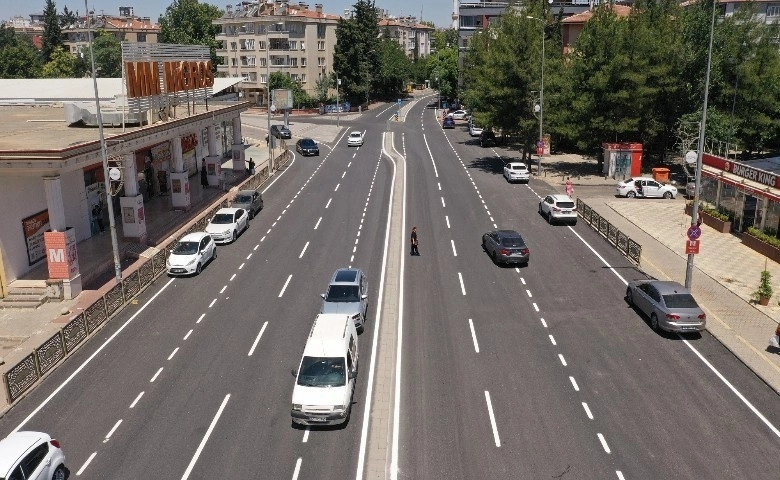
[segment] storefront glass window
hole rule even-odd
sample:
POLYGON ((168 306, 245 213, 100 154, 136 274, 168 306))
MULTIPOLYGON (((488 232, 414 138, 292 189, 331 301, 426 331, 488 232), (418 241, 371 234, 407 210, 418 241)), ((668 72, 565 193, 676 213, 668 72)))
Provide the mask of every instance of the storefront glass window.
POLYGON ((737 194, 737 190, 735 186, 724 182, 721 188, 721 195, 718 207, 719 211, 729 216, 733 221, 735 214, 741 207, 738 203, 737 194))
POLYGON ((776 202, 769 200, 763 231, 770 235, 779 236, 780 230, 780 202, 776 202))
POLYGON ((717 180, 713 178, 708 176, 702 175, 700 181, 701 191, 700 200, 706 202, 714 207, 717 203, 717 180))

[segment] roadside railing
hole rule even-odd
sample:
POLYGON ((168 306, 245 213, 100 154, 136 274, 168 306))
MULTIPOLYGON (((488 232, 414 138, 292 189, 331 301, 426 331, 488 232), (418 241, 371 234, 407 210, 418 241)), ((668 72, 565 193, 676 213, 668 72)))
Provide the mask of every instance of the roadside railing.
POLYGON ((640 264, 641 254, 642 247, 612 224, 580 199, 577 199, 577 209, 579 216, 618 250, 619 252, 638 265, 640 264))
MULTIPOLYGON (((55 334, 3 374, 3 379, 8 405, 12 404, 41 379, 111 318, 119 312, 166 271, 166 261, 169 254, 168 246, 176 242, 187 234, 204 230, 208 222, 220 208, 228 206, 228 195, 224 195, 216 204, 200 213, 190 225, 164 241, 157 247, 157 251, 136 269, 107 291, 81 312, 76 315, 55 334)), ((237 189, 256 189, 265 183, 270 177, 267 165, 240 184, 237 189)), ((287 149, 278 156, 274 163, 276 169, 284 166, 293 157, 287 149)))

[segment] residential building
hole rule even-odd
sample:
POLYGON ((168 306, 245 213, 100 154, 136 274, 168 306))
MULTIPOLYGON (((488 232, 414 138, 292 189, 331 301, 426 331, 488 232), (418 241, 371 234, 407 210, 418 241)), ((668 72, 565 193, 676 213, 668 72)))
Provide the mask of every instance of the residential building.
POLYGON ((86 17, 81 18, 74 24, 62 28, 63 42, 72 54, 77 55, 83 50, 87 49, 89 44, 88 31, 92 30, 94 37, 96 30, 102 30, 113 35, 121 42, 158 43, 160 31, 159 25, 152 23, 149 17, 137 17, 133 15, 132 7, 120 7, 120 15, 116 16, 97 15, 90 18, 90 25, 88 30, 86 17))
POLYGON ((427 25, 422 24, 417 21, 416 17, 410 16, 397 18, 392 16, 388 16, 380 19, 378 23, 380 35, 387 35, 398 42, 402 47, 405 53, 409 58, 414 59, 429 56, 431 53, 431 34, 435 29, 427 25))
MULTIPOLYGON (((572 53, 577 39, 582 32, 586 23, 593 15, 592 10, 587 10, 580 13, 567 17, 561 21, 563 51, 564 55, 572 53)), ((623 5, 613 5, 611 7, 617 17, 629 17, 632 7, 623 5)))
POLYGON ((313 95, 317 79, 331 74, 333 70, 333 60, 339 16, 324 13, 322 4, 315 4, 313 11, 304 1, 296 4, 274 0, 243 1, 235 6, 227 5, 224 15, 212 22, 222 28, 215 38, 222 43, 216 55, 223 58, 223 64, 217 67, 217 77, 242 77, 241 91, 244 96, 255 104, 266 104, 268 79, 271 73, 281 71, 298 81, 309 94, 313 95))

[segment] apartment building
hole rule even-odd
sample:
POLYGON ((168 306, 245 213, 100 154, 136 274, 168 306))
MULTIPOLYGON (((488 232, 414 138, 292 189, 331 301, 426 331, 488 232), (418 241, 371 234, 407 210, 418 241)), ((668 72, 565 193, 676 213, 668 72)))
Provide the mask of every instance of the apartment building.
POLYGON ((406 55, 411 59, 415 59, 431 55, 431 34, 435 29, 427 25, 422 24, 417 21, 416 17, 410 16, 397 18, 392 16, 388 16, 380 19, 378 23, 380 35, 388 35, 399 43, 402 47, 406 55))
POLYGON ((297 4, 272 0, 243 1, 237 5, 228 5, 223 16, 212 22, 222 28, 215 38, 222 43, 216 55, 223 58, 223 64, 217 67, 217 77, 242 77, 240 89, 248 99, 258 104, 266 104, 268 79, 271 73, 280 71, 286 73, 293 79, 299 81, 308 93, 313 94, 317 79, 333 72, 333 60, 339 16, 324 13, 322 4, 315 4, 313 11, 304 1, 297 4))
MULTIPOLYGON (((134 15, 132 7, 120 7, 119 15, 113 16, 100 14, 90 18, 90 28, 93 33, 98 30, 102 30, 113 35, 120 41, 144 43, 158 43, 160 31, 159 25, 152 23, 150 17, 138 17, 134 15)), ((63 40, 64 45, 75 55, 88 48, 89 41, 86 17, 82 17, 74 24, 62 28, 63 40)))

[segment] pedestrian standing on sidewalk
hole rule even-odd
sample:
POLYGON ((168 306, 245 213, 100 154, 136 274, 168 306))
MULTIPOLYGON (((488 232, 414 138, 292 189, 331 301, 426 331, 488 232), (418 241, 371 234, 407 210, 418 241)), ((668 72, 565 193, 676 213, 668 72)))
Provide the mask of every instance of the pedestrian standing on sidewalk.
POLYGON ((104 232, 104 226, 102 214, 102 209, 99 203, 93 207, 92 211, 92 215, 93 219, 96 223, 101 234, 104 232))
POLYGON ((205 158, 202 161, 202 165, 200 174, 201 176, 201 184, 204 189, 208 187, 209 183, 208 182, 208 174, 207 172, 205 158))
POLYGON ((565 186, 566 193, 571 199, 573 194, 574 189, 573 184, 569 176, 567 178, 565 186))
POLYGON ((418 249, 418 237, 417 233, 416 226, 412 228, 411 237, 411 250, 410 255, 416 256, 420 256, 418 249))
POLYGON ((252 157, 251 156, 248 163, 249 167, 249 173, 250 175, 254 175, 255 173, 255 163, 252 157))

